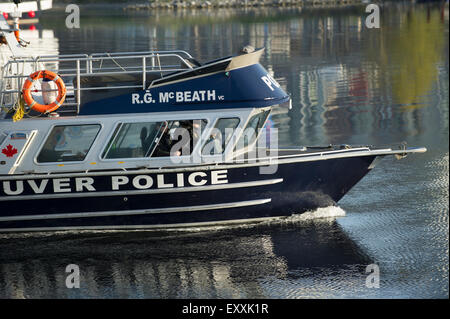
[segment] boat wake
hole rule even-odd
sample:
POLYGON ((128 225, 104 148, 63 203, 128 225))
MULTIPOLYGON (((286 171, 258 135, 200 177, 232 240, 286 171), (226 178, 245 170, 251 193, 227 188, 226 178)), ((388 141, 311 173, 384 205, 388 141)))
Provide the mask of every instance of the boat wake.
POLYGON ((301 223, 309 221, 329 221, 339 217, 343 217, 347 214, 341 207, 337 206, 329 206, 327 207, 323 207, 310 211, 300 214, 292 214, 291 216, 283 217, 275 217, 272 219, 257 224, 258 226, 262 226, 266 225, 269 226, 276 225, 285 226, 283 225, 297 224, 301 225, 301 223))
POLYGON ((214 231, 238 229, 244 229, 262 227, 283 226, 294 225, 300 225, 304 222, 311 221, 330 221, 340 217, 345 217, 346 213, 340 206, 329 206, 320 208, 300 214, 293 214, 289 216, 274 217, 258 221, 251 221, 242 223, 230 224, 220 224, 205 226, 194 227, 172 228, 164 229, 170 232, 201 232, 214 231))
POLYGON ((150 233, 161 235, 173 235, 177 233, 194 233, 220 231, 266 227, 274 227, 296 225, 300 225, 305 222, 316 221, 331 221, 339 217, 343 217, 347 214, 340 206, 329 206, 310 211, 300 214, 295 214, 285 217, 277 217, 269 218, 261 221, 253 221, 237 223, 219 224, 191 227, 193 226, 182 227, 142 229, 118 230, 73 230, 42 232, 30 232, 10 233, 0 234, 0 239, 23 238, 48 237, 62 236, 85 235, 127 233, 137 233, 141 232, 150 233))
POLYGON ((343 217, 347 214, 346 213, 341 207, 337 206, 327 206, 329 207, 325 207, 319 208, 313 211, 309 211, 302 214, 295 214, 286 218, 285 219, 291 220, 295 222, 296 221, 301 221, 314 219, 331 218, 343 217))

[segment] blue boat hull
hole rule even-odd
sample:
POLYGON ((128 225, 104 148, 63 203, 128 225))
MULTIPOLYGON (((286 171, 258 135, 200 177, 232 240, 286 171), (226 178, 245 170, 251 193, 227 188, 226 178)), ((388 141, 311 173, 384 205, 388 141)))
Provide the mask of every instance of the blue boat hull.
POLYGON ((293 161, 279 164, 274 174, 261 174, 261 166, 256 164, 201 167, 195 169, 164 171, 160 174, 154 171, 139 171, 122 173, 117 171, 105 172, 97 174, 76 174, 60 177, 38 176, 26 179, 1 177, 0 202, 0 231, 76 229, 110 229, 164 227, 191 225, 199 223, 206 224, 285 216, 335 204, 362 178, 370 171, 370 167, 376 156, 362 156, 312 161, 293 161))

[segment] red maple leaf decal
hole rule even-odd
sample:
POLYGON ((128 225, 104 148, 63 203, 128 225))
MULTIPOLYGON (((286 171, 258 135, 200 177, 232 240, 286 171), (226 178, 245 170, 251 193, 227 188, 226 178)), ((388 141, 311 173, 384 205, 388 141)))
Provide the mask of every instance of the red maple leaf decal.
POLYGON ((6 155, 8 157, 12 157, 18 152, 16 148, 14 148, 10 143, 6 148, 2 149, 2 153, 6 155))

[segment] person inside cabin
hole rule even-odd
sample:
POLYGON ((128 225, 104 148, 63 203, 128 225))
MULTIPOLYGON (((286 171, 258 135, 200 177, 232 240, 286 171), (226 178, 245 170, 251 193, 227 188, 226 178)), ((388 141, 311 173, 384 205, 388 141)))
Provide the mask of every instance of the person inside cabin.
POLYGON ((206 125, 206 121, 204 120, 196 120, 192 121, 192 132, 191 137, 192 135, 192 140, 195 146, 195 142, 201 137, 202 128, 206 125))
POLYGON ((201 138, 202 126, 206 125, 206 121, 202 120, 186 120, 184 121, 180 121, 180 127, 186 130, 183 134, 187 134, 184 137, 185 142, 181 147, 183 155, 189 155, 192 153, 193 149, 197 142, 201 138))
POLYGON ((190 155, 197 140, 200 138, 202 125, 200 120, 184 120, 180 121, 172 122, 171 129, 166 131, 162 137, 160 142, 157 147, 153 156, 157 157, 168 156, 173 156, 190 155))
POLYGON ((179 122, 172 122, 171 126, 170 124, 170 129, 165 130, 152 156, 155 157, 179 156, 182 155, 180 151, 171 152, 172 148, 178 141, 178 139, 174 139, 172 136, 171 132, 178 126, 179 126, 179 122))
POLYGON ((194 142, 198 139, 199 123, 193 123, 198 121, 188 120, 186 121, 180 121, 180 128, 184 129, 186 131, 180 133, 185 134, 184 139, 186 140, 185 141, 182 145, 181 150, 182 148, 182 153, 185 155, 189 155, 192 151, 195 144, 194 142))

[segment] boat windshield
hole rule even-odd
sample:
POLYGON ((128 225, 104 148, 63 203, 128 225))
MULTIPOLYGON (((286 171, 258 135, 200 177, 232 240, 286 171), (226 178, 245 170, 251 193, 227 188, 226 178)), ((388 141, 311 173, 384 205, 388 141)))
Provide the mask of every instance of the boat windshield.
POLYGON ((152 157, 181 156, 189 156, 200 139, 202 135, 203 129, 207 126, 207 121, 203 119, 197 119, 195 120, 190 120, 170 121, 168 124, 168 129, 161 138, 155 150, 152 155, 152 157))

